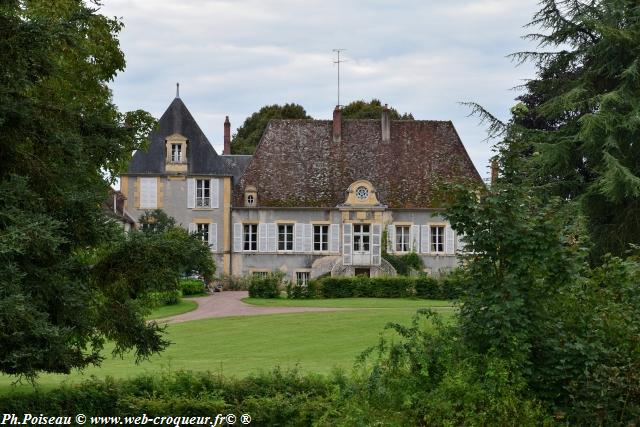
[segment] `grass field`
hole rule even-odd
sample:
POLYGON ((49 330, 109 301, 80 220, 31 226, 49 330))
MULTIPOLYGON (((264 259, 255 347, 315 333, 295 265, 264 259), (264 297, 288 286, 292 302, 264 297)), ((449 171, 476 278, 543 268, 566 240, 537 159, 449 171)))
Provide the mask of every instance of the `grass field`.
POLYGON ((182 299, 178 304, 162 306, 154 311, 146 318, 150 320, 159 319, 180 314, 181 314, 195 310, 199 305, 194 301, 186 299, 182 299))
MULTIPOLYGON (((161 370, 206 370, 236 376, 280 366, 284 368, 297 366, 301 371, 326 373, 335 367, 350 369, 356 357, 367 348, 377 343, 380 334, 388 322, 409 323, 417 308, 425 306, 414 300, 380 300, 376 302, 339 300, 335 304, 362 307, 378 304, 379 308, 330 312, 278 314, 241 317, 215 318, 167 325, 167 338, 173 343, 165 352, 137 365, 131 355, 115 359, 109 356, 99 368, 90 368, 81 373, 73 373, 69 375, 42 375, 37 383, 46 390, 62 382, 77 382, 94 375, 99 377, 110 376, 124 378, 143 373, 152 373, 161 370)), ((11 386, 12 378, 0 375, 0 394, 16 390, 11 386)), ((453 308, 441 307, 444 316, 450 316, 453 308)), ((29 385, 21 385, 19 389, 29 389, 29 385)), ((324 300, 323 304, 329 304, 330 300, 324 300)), ((432 305, 442 305, 440 301, 432 305)))
POLYGON ((287 299, 283 298, 275 299, 245 298, 241 301, 250 304, 264 306, 308 307, 348 308, 377 308, 412 309, 442 307, 453 307, 453 301, 391 298, 347 298, 325 299, 287 299))

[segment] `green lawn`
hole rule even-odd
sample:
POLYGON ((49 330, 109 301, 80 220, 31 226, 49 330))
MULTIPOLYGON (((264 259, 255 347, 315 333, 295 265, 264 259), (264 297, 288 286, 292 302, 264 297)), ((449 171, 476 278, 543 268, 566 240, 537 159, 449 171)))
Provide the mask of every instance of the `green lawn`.
POLYGON ((184 313, 192 311, 197 309, 198 305, 195 301, 186 299, 182 299, 178 304, 162 306, 154 311, 146 318, 150 320, 159 319, 184 313))
POLYGON ((391 298, 347 298, 325 299, 293 299, 291 300, 283 298, 273 299, 249 298, 244 298, 243 302, 256 305, 265 306, 309 307, 346 308, 409 308, 414 309, 436 307, 451 307, 455 304, 451 301, 439 300, 434 300, 391 298))
MULTIPOLYGON (((89 368, 83 374, 75 373, 68 375, 41 375, 39 385, 46 389, 50 388, 62 382, 76 382, 94 376, 130 377, 142 373, 152 373, 161 370, 208 370, 229 375, 240 376, 260 370, 269 370, 278 365, 284 368, 298 366, 301 371, 327 373, 334 367, 351 368, 355 359, 362 351, 376 343, 387 322, 409 323, 417 307, 422 307, 425 302, 402 300, 406 302, 397 307, 329 312, 280 314, 239 317, 215 318, 167 325, 167 337, 173 344, 164 352, 136 366, 131 355, 121 359, 107 358, 100 368, 89 368)), ((0 375, 0 394, 15 390, 10 386, 12 378, 0 375)), ((442 307, 443 316, 449 317, 454 309, 442 307)), ((363 307, 374 302, 352 302, 352 306, 361 303, 363 307)), ((378 300, 378 304, 395 305, 390 301, 378 300)), ((28 389, 29 385, 21 385, 19 389, 28 389)))

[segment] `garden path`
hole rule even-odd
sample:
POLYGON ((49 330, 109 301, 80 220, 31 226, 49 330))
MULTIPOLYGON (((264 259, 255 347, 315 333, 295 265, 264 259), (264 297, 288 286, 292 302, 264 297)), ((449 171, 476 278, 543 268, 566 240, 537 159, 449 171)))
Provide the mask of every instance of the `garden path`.
POLYGON ((249 296, 247 291, 224 291, 203 297, 192 298, 198 303, 198 309, 186 313, 158 320, 158 322, 167 323, 176 323, 194 320, 217 317, 240 316, 249 316, 265 314, 308 312, 337 311, 346 310, 339 308, 301 307, 271 307, 259 306, 247 304, 240 300, 249 296))

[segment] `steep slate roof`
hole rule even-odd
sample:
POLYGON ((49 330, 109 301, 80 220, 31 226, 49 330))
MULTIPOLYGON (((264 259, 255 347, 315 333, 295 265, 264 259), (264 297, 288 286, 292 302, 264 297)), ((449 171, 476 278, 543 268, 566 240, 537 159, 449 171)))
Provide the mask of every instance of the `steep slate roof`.
POLYGON ((152 174, 156 175, 165 173, 165 140, 167 136, 178 133, 186 137, 188 141, 187 150, 188 174, 195 174, 228 176, 233 174, 229 169, 229 165, 215 151, 189 111, 180 98, 175 98, 159 120, 158 128, 150 136, 150 144, 147 151, 137 151, 133 156, 128 168, 127 174, 152 174))
POLYGON ((382 142, 381 120, 342 120, 341 142, 333 142, 332 121, 308 120, 271 120, 250 163, 235 189, 235 206, 244 206, 243 190, 250 184, 257 188, 258 206, 333 207, 345 202, 347 187, 359 178, 369 180, 376 188, 380 202, 394 208, 422 208, 435 207, 434 183, 439 182, 451 182, 457 180, 470 180, 483 183, 469 157, 451 121, 390 121, 390 141, 382 142))

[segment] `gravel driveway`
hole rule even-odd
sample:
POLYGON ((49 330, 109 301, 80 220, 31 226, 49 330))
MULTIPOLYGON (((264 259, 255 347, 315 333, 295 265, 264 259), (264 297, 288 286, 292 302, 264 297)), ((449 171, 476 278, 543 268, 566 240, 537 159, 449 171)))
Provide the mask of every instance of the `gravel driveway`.
POLYGON ((195 298, 191 299, 198 303, 198 308, 190 312, 157 320, 158 322, 167 323, 176 323, 194 320, 217 317, 240 316, 249 316, 267 314, 305 312, 339 311, 346 309, 336 308, 304 307, 269 307, 246 304, 240 300, 249 296, 247 291, 224 291, 213 295, 195 298))

